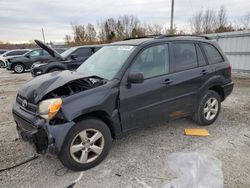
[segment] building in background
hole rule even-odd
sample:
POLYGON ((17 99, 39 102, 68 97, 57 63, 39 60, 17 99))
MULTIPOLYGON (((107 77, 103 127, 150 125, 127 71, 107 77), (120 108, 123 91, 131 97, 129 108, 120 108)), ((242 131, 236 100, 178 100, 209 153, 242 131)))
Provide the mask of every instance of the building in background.
POLYGON ((234 32, 218 33, 209 34, 205 35, 208 36, 216 40, 227 56, 232 66, 233 71, 248 72, 250 72, 250 30, 246 30, 248 31, 238 31, 234 32))

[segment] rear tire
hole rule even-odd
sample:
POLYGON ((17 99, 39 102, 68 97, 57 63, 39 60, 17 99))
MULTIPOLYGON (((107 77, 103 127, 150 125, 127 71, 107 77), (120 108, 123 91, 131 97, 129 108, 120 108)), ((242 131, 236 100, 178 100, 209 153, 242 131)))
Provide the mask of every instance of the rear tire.
POLYGON ((217 92, 210 90, 209 89, 201 99, 197 110, 194 114, 193 116, 193 120, 198 124, 204 126, 212 124, 217 118, 220 112, 221 104, 221 98, 220 96, 217 92))
POLYGON ((14 72, 18 74, 22 73, 26 70, 25 69, 24 65, 20 63, 16 63, 13 67, 14 72))
POLYGON ((77 123, 69 132, 67 136, 64 141, 61 151, 59 155, 59 158, 63 165, 72 170, 77 171, 83 171, 89 169, 98 165, 107 155, 111 147, 112 143, 112 137, 109 129, 107 125, 103 121, 96 119, 86 119, 77 123))

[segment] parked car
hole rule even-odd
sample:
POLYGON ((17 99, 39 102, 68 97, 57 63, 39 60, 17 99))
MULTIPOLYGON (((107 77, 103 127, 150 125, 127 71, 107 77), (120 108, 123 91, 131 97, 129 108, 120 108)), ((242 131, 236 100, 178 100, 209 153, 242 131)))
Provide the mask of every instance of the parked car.
POLYGON ((51 56, 55 56, 57 57, 56 61, 40 61, 33 64, 31 68, 31 73, 33 77, 47 73, 56 71, 69 70, 74 70, 78 68, 85 60, 102 47, 102 45, 90 45, 74 47, 70 48, 62 53, 63 54, 56 54, 58 53, 54 51, 54 49, 48 46, 40 41, 36 40, 36 43, 42 48, 50 53, 51 56))
POLYGON ((7 49, 0 49, 0 55, 8 51, 7 49))
POLYGON ((55 57, 53 57, 46 51, 42 49, 38 48, 37 49, 33 49, 29 51, 23 55, 18 57, 13 57, 7 58, 7 64, 6 69, 12 71, 12 70, 16 73, 22 73, 26 70, 30 69, 33 63, 39 61, 46 61, 55 60, 55 57))
POLYGON ((0 68, 5 68, 7 64, 7 58, 11 58, 16 57, 23 55, 30 50, 28 49, 20 49, 16 50, 11 50, 4 53, 0 55, 0 68))
POLYGON ((71 170, 86 170, 99 164, 106 156, 111 148, 112 140, 131 130, 183 117, 192 117, 194 121, 200 125, 210 125, 216 120, 220 112, 221 104, 233 90, 233 83, 231 77, 231 67, 228 60, 215 41, 193 36, 166 36, 162 35, 154 38, 148 38, 134 39, 116 42, 104 47, 90 57, 75 71, 69 71, 55 72, 37 77, 30 81, 19 90, 13 109, 13 114, 19 133, 24 140, 29 141, 34 145, 38 153, 43 153, 47 151, 57 154, 62 163, 71 170))

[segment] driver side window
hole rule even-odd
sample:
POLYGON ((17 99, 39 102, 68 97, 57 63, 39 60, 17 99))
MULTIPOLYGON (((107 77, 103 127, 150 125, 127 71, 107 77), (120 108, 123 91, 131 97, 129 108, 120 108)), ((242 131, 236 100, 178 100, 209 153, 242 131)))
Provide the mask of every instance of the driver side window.
POLYGON ((30 57, 38 57, 42 55, 42 50, 33 50, 33 51, 29 53, 30 57))
POLYGON ((150 47, 146 49, 141 53, 139 55, 136 59, 130 69, 130 72, 142 72, 144 76, 145 79, 169 73, 169 55, 168 44, 162 44, 164 45, 159 45, 150 47))

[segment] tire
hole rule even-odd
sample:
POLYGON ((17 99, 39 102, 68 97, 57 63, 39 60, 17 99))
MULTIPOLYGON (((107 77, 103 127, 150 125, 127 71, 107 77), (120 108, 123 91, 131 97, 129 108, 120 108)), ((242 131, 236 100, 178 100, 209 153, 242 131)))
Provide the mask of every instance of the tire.
POLYGON ((212 124, 217 118, 220 112, 221 104, 221 99, 220 95, 216 92, 211 90, 208 90, 205 95, 201 98, 199 105, 196 112, 195 112, 193 116, 193 120, 198 124, 204 126, 212 124))
POLYGON ((0 68, 4 68, 5 67, 5 63, 2 61, 0 61, 0 68))
POLYGON ((103 121, 96 119, 84 119, 76 124, 69 132, 65 140, 61 150, 59 154, 59 158, 63 165, 70 169, 74 171, 83 171, 89 169, 98 165, 107 155, 111 147, 112 143, 112 137, 109 129, 107 125, 103 121), (102 137, 93 142, 90 140, 94 140, 100 136, 100 133, 102 137), (97 153, 92 151, 98 151, 97 153), (99 135, 95 137, 94 135, 99 135))
POLYGON ((14 72, 18 74, 23 73, 25 70, 25 66, 21 63, 16 63, 13 67, 14 72))
POLYGON ((58 68, 53 68, 48 71, 49 73, 57 71, 62 71, 62 69, 58 68))

